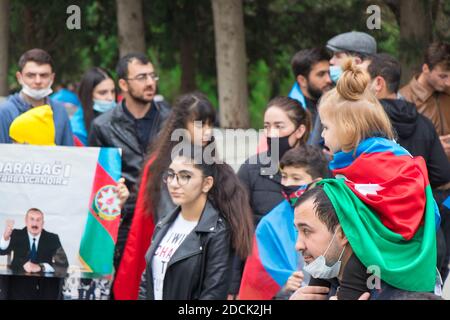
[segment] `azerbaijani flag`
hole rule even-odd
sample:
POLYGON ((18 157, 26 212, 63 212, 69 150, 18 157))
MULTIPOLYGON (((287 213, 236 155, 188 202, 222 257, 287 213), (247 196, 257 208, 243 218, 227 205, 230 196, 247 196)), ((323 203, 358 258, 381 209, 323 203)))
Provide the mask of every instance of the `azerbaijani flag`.
POLYGON ((422 157, 412 157, 408 151, 393 141, 384 138, 374 137, 362 141, 356 149, 356 151, 336 153, 330 164, 330 168, 336 178, 345 178, 345 183, 361 201, 370 207, 377 215, 386 227, 406 240, 411 240, 423 224, 427 205, 434 209, 436 214, 436 222, 439 226, 440 220, 438 208, 433 198, 429 196, 431 189, 428 179, 426 164, 422 157))
POLYGON ((76 147, 85 147, 85 146, 81 140, 75 135, 73 135, 74 145, 76 147))
POLYGON ((377 266, 380 271, 381 280, 396 288, 409 291, 434 291, 437 273, 436 268, 437 253, 436 244, 435 205, 430 186, 425 187, 425 206, 422 221, 417 230, 408 242, 403 235, 388 228, 378 214, 371 209, 359 195, 348 184, 344 179, 329 179, 320 181, 317 185, 322 185, 336 212, 340 223, 353 251, 365 267, 377 266))
POLYGON ((288 279, 297 269, 299 254, 295 249, 295 245, 297 234, 294 224, 294 210, 287 200, 283 200, 279 205, 261 219, 256 229, 253 244, 252 254, 247 259, 242 277, 239 298, 246 300, 268 300, 273 298, 281 289, 286 283, 288 279))
POLYGON ((124 250, 121 261, 115 276, 113 287, 114 300, 136 300, 138 297, 140 281, 146 265, 145 255, 150 245, 155 224, 153 217, 153 212, 149 209, 152 207, 145 203, 144 201, 150 166, 154 159, 153 156, 147 163, 144 169, 137 199, 136 206, 132 222, 124 250))
POLYGON ((103 274, 113 274, 113 257, 120 221, 120 213, 119 200, 117 195, 116 182, 121 178, 121 159, 119 149, 109 148, 101 148, 95 174, 94 182, 90 199, 89 211, 85 229, 82 238, 79 251, 80 259, 86 269, 91 272, 103 274))

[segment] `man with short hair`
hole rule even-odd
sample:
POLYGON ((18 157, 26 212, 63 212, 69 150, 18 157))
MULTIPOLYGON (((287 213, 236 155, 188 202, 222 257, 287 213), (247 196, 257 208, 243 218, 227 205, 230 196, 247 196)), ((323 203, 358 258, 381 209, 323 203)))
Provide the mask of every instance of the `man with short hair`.
POLYGON ((99 116, 93 121, 89 138, 89 146, 114 147, 122 149, 122 171, 126 186, 130 192, 130 196, 124 207, 122 221, 116 247, 115 266, 119 261, 128 233, 134 212, 137 192, 135 187, 141 171, 148 146, 155 139, 170 111, 170 107, 163 101, 155 101, 157 86, 158 76, 153 65, 144 54, 135 53, 126 55, 120 59, 117 66, 118 84, 124 98, 117 107, 99 116))
POLYGON ((450 163, 447 158, 435 128, 430 120, 418 112, 414 104, 403 99, 399 99, 397 94, 401 77, 401 67, 399 62, 391 56, 383 53, 372 56, 367 70, 371 77, 370 87, 372 91, 379 100, 390 119, 392 124, 398 135, 397 142, 406 149, 414 156, 423 156, 428 170, 428 175, 435 199, 439 206, 442 218, 441 229, 437 232, 438 250, 438 266, 444 282, 448 274, 448 263, 450 256, 450 230, 449 211, 442 203, 450 194, 450 163))
MULTIPOLYGON (((51 57, 48 53, 41 49, 33 49, 24 53, 19 60, 19 70, 16 74, 17 80, 22 87, 20 92, 8 97, 8 100, 0 105, 0 143, 12 143, 9 130, 11 125, 16 118, 36 107, 47 105, 51 107, 52 115, 52 127, 54 127, 55 136, 53 144, 71 146, 73 145, 73 138, 68 116, 66 111, 63 105, 47 97, 52 93, 51 87, 55 77, 53 70, 53 62, 51 57)), ((29 131, 33 131, 33 126, 30 125, 29 131)))
MULTIPOLYGON (((342 67, 346 60, 352 58, 355 63, 363 66, 368 64, 368 58, 377 52, 377 44, 375 39, 367 33, 351 31, 353 32, 350 32, 339 34, 329 40, 326 45, 326 48, 331 51, 332 56, 328 63, 330 64, 329 71, 331 81, 336 84, 343 72, 342 67)), ((317 117, 313 123, 313 129, 308 142, 313 145, 317 145, 325 148, 321 134, 323 127, 319 117, 317 117)))
POLYGON ((296 80, 296 84, 299 92, 303 97, 300 103, 309 110, 312 116, 312 123, 314 123, 317 113, 317 103, 323 93, 324 93, 332 88, 332 82, 329 75, 329 56, 324 48, 313 48, 299 51, 294 56, 291 61, 292 70, 296 80))
MULTIPOLYGON (((346 288, 351 288, 353 293, 360 292, 356 298, 368 298, 366 293, 370 293, 370 299, 377 299, 382 292, 384 300, 404 290, 430 292, 436 281, 436 268, 433 256, 434 247, 425 247, 433 243, 433 238, 422 240, 418 239, 406 242, 382 225, 373 212, 345 184, 344 179, 329 179, 321 182, 314 188, 304 193, 297 201, 294 213, 294 223, 298 231, 296 249, 302 253, 306 265, 303 270, 312 276, 309 285, 299 289, 291 296, 291 300, 325 300, 335 296, 345 278, 346 288), (398 252, 398 259, 388 259, 398 252), (370 267, 375 267, 379 270, 374 274, 370 267), (387 279, 396 286, 388 284, 387 279)), ((434 229, 434 221, 425 221, 424 224, 428 228, 434 229)), ((429 229, 424 233, 423 238, 427 236, 429 229)))
POLYGON ((400 90, 400 94, 407 100, 415 104, 419 112, 431 120, 435 127, 447 156, 450 160, 450 43, 435 42, 430 45, 425 52, 424 61, 421 73, 413 77, 409 83, 400 90))
POLYGON ((377 52, 377 44, 375 39, 367 33, 353 31, 350 32, 339 34, 329 40, 326 45, 326 48, 330 50, 333 54, 330 60, 330 76, 334 83, 336 83, 342 73, 342 66, 348 58, 352 58, 357 65, 364 63, 367 59, 369 57, 377 52))
POLYGON ((390 119, 393 126, 398 136, 397 142, 409 151, 414 156, 422 156, 426 162, 431 186, 435 188, 449 184, 446 188, 450 187, 450 164, 440 143, 439 138, 433 125, 429 119, 417 112, 416 106, 412 103, 398 97, 397 93, 399 88, 401 76, 401 67, 399 62, 390 55, 384 53, 372 56, 369 60, 369 64, 367 70, 371 78, 371 82, 370 86, 371 90, 379 100, 390 119))

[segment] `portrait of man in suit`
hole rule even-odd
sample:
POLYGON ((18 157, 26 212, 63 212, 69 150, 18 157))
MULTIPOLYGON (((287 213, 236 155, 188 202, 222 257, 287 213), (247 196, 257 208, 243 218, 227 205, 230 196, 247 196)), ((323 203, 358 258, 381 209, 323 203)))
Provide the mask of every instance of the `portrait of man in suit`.
POLYGON ((40 210, 36 208, 30 208, 25 215, 25 227, 22 229, 14 229, 14 220, 7 220, 4 233, 0 240, 0 255, 13 255, 10 267, 14 272, 14 276, 10 277, 9 282, 9 294, 10 298, 25 299, 56 299, 58 295, 60 279, 64 277, 68 267, 68 261, 58 235, 44 230, 44 213, 40 210), (56 279, 51 279, 53 274, 56 279), (35 275, 35 277, 29 277, 29 275, 35 275))

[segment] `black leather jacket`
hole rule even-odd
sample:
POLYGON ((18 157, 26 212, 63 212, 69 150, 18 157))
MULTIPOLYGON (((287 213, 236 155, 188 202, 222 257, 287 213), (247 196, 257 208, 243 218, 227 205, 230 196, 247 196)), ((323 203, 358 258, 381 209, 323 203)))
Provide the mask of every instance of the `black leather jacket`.
MULTIPOLYGON (((168 263, 163 286, 163 300, 211 300, 226 299, 230 278, 233 253, 229 225, 208 200, 198 224, 186 238, 175 252, 168 263)), ((156 226, 151 245, 146 255, 147 266, 142 278, 140 289, 139 299, 154 300, 152 268, 152 258, 162 239, 180 212, 179 206, 175 211, 163 217, 156 226)))
MULTIPOLYGON (((135 186, 140 174, 145 156, 147 150, 143 149, 139 143, 134 120, 125 114, 123 107, 123 101, 116 108, 97 117, 92 123, 89 138, 89 145, 101 147, 114 147, 122 149, 122 175, 126 180, 126 184, 130 192, 130 196, 125 207, 125 212, 133 212, 136 199, 136 193, 135 186)), ((153 101, 152 108, 155 107, 158 111, 156 119, 156 125, 152 126, 149 142, 156 137, 166 119, 170 112, 170 107, 164 102, 157 102, 153 101)))

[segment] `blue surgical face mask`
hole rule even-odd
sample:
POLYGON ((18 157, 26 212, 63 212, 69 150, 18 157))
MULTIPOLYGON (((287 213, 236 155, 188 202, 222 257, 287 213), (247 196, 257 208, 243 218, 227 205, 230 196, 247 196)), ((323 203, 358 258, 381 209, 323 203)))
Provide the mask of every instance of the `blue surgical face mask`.
POLYGON ((303 270, 309 274, 314 278, 319 279, 331 279, 337 277, 339 274, 341 266, 341 259, 345 251, 346 246, 345 245, 337 261, 331 266, 327 266, 325 256, 334 240, 337 232, 335 232, 332 239, 324 253, 318 257, 313 261, 304 267, 303 270))
POLYGON ((337 82, 341 76, 343 72, 341 67, 339 66, 333 66, 335 65, 329 67, 330 76, 331 80, 335 83, 337 83, 337 82))
POLYGON ((107 112, 117 106, 117 104, 115 101, 99 100, 95 100, 94 98, 93 102, 94 101, 93 109, 98 112, 101 113, 107 112))

